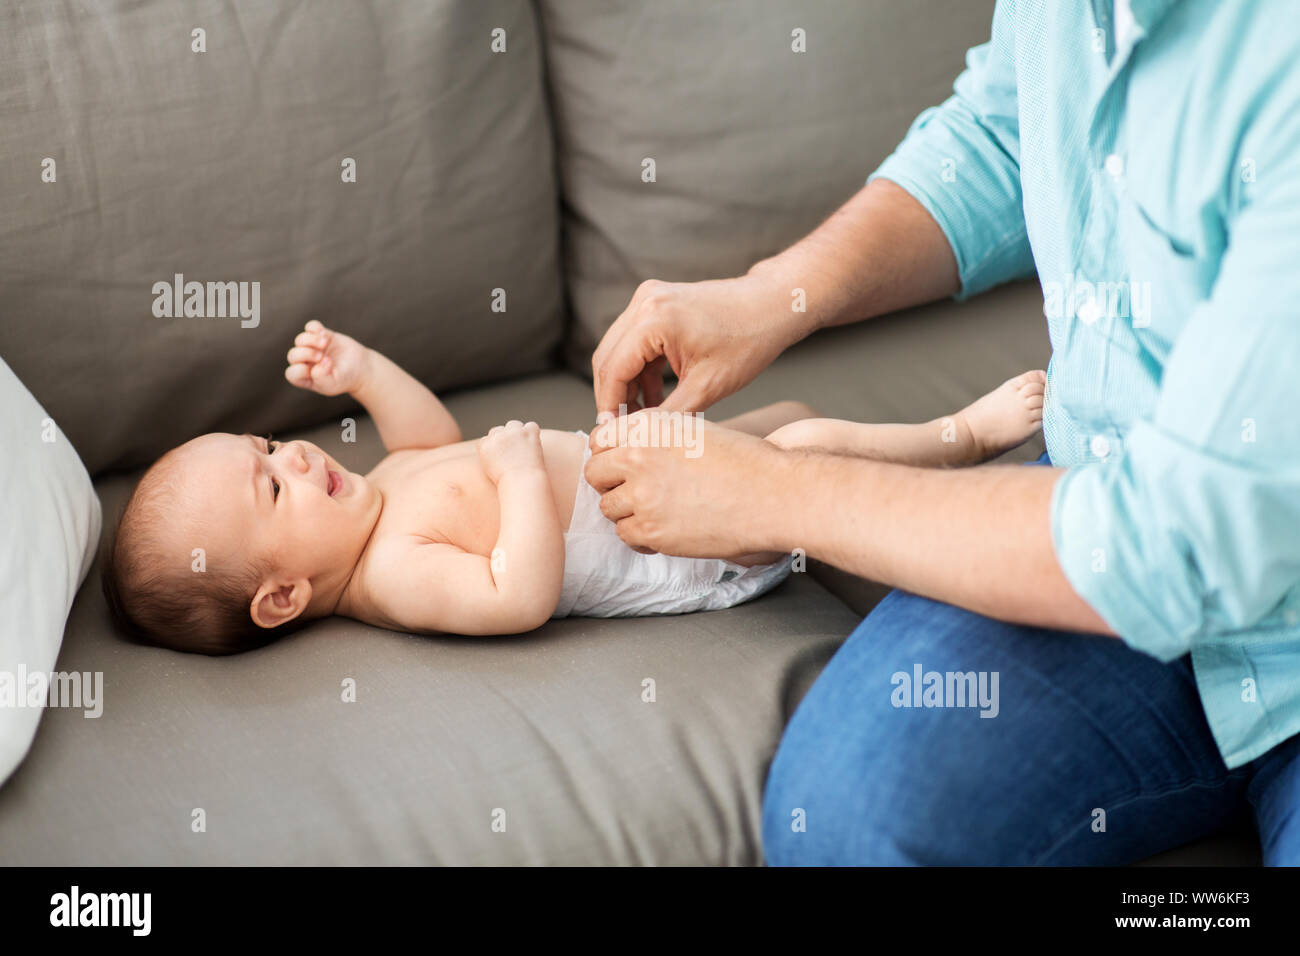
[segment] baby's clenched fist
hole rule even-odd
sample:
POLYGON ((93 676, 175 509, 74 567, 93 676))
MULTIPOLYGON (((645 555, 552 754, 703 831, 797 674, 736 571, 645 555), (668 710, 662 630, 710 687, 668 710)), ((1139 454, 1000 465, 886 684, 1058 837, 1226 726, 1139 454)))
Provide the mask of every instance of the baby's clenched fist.
POLYGON ((294 346, 287 354, 286 380, 295 386, 327 396, 355 392, 364 382, 370 365, 370 350, 349 336, 326 328, 318 321, 312 319, 295 339, 294 346))
POLYGON ((536 422, 523 423, 513 419, 505 425, 492 428, 478 443, 480 461, 486 475, 495 485, 506 472, 522 469, 545 469, 539 427, 536 422))

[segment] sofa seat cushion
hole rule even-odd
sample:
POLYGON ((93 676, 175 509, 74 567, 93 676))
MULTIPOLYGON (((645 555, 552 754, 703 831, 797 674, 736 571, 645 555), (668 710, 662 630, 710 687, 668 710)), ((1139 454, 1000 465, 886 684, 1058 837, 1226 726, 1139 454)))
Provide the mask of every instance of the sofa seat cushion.
MULTIPOLYGON (((128 644, 110 629, 95 565, 72 610, 59 667, 104 672, 103 715, 94 721, 64 710, 47 714, 28 760, 0 791, 0 863, 45 864, 753 864, 761 862, 760 809, 765 772, 794 705, 859 618, 807 574, 798 574, 772 594, 731 610, 678 617, 554 621, 526 637, 474 638, 401 635, 336 617, 254 652, 223 660, 128 644)), ((559 428, 590 426, 590 388, 569 373, 553 373, 454 396, 448 404, 471 436, 512 417, 533 417, 559 428)), ((370 419, 358 416, 355 444, 345 444, 338 420, 303 434, 354 467, 366 468, 382 454, 370 419)), ((109 478, 99 484, 110 529, 137 476, 109 478)))

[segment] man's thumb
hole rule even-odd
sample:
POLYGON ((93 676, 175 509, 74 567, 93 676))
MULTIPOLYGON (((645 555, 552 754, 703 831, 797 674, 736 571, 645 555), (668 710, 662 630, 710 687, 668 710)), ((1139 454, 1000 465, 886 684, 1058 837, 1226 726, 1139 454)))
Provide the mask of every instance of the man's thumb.
POLYGON ((700 382, 699 376, 694 376, 688 373, 686 377, 682 378, 659 406, 663 411, 701 412, 705 410, 713 403, 714 399, 700 382))

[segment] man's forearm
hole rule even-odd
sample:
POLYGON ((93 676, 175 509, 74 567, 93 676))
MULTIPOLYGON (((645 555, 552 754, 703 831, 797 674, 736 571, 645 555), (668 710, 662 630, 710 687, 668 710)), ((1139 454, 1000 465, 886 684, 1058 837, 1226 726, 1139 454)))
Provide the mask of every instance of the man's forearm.
POLYGON ((957 265, 950 244, 940 227, 920 203, 894 182, 879 178, 862 189, 807 237, 778 255, 755 264, 748 275, 769 285, 788 302, 793 288, 805 290, 807 311, 798 317, 806 324, 804 335, 823 327, 844 324, 950 296, 960 289, 957 265))
POLYGON ((864 577, 1011 622, 1075 631, 1111 634, 1109 627, 1072 588, 1056 560, 1050 532, 1050 503, 1053 486, 1062 472, 1055 468, 995 465, 947 471, 813 453, 791 452, 755 486, 762 500, 757 503, 756 549, 804 550, 808 555, 864 577))

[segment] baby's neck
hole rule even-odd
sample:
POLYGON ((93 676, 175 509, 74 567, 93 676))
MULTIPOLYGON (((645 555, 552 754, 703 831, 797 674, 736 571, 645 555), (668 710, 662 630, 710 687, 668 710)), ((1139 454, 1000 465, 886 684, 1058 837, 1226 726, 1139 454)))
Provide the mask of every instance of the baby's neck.
POLYGON ((357 597, 355 589, 362 577, 358 573, 371 545, 383 511, 384 497, 380 491, 380 506, 369 534, 358 551, 340 568, 331 570, 319 576, 311 582, 313 595, 304 616, 314 619, 336 615, 356 617, 357 597))

